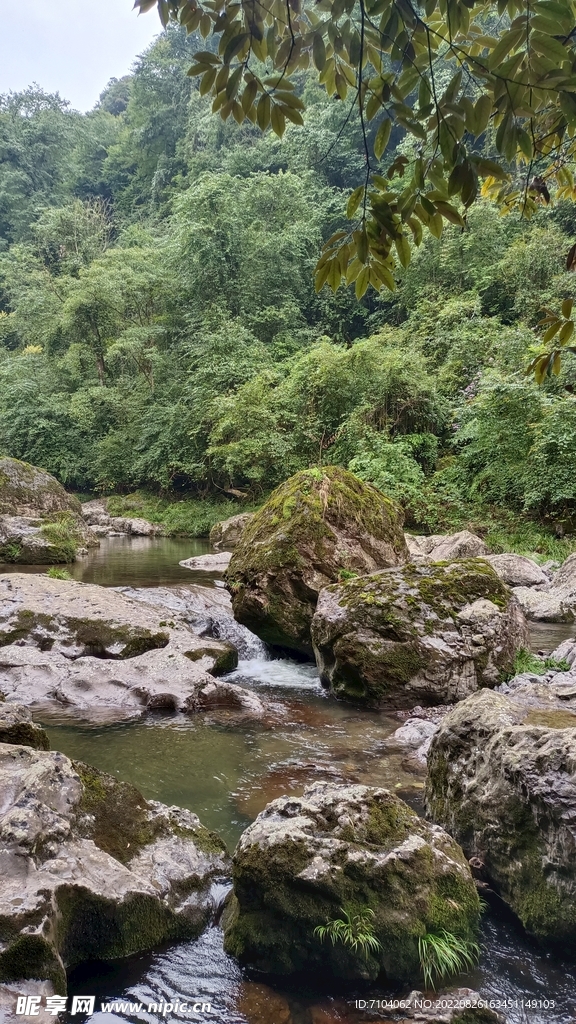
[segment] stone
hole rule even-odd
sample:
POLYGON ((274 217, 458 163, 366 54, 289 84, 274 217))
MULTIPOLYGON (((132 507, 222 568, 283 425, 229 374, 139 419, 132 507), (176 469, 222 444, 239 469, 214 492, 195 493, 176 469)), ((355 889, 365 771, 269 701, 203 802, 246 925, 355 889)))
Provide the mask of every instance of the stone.
POLYGON ((233 616, 231 600, 227 591, 222 588, 208 587, 195 584, 153 588, 117 588, 120 592, 133 599, 174 613, 201 636, 209 636, 232 645, 237 650, 239 659, 248 660, 254 659, 267 660, 268 655, 266 646, 258 637, 236 621, 233 616))
POLYGON ((28 708, 8 703, 0 703, 0 743, 17 744, 29 746, 36 749, 48 750, 50 746, 47 734, 42 727, 33 722, 31 713, 28 708))
POLYGON ((164 527, 160 524, 152 523, 140 517, 113 517, 108 513, 105 499, 95 499, 82 504, 81 509, 82 515, 91 532, 100 537, 126 534, 135 536, 152 537, 164 534, 164 527))
POLYGON ((386 790, 359 785, 338 786, 328 782, 307 787, 302 797, 282 797, 272 802, 241 837, 233 857, 234 896, 224 915, 225 949, 243 963, 265 973, 326 972, 340 978, 406 982, 420 977, 417 939, 429 930, 445 929, 468 939, 475 934, 479 913, 479 901, 468 863, 456 843, 441 829, 422 820, 407 805, 386 790), (341 942, 322 941, 315 929, 361 908, 372 909, 371 925, 380 948, 358 952, 341 942))
MULTIPOLYGON (((13 573, 0 576, 0 690, 11 701, 37 707, 52 703, 84 718, 110 721, 141 715, 148 709, 189 710, 201 704, 198 693, 217 676, 232 671, 238 664, 237 652, 230 643, 195 634, 184 619, 164 608, 133 599, 112 589, 40 576, 13 573)), ((222 704, 230 705, 230 683, 222 692, 222 704)), ((238 702, 253 705, 239 693, 238 702)), ((213 704, 218 691, 211 690, 213 704)))
POLYGON ((235 1008, 250 1024, 292 1024, 292 1018, 289 1005, 286 999, 267 985, 253 981, 242 981, 235 1008))
POLYGON ((184 567, 192 570, 210 573, 224 573, 228 568, 232 556, 230 552, 223 551, 215 553, 196 556, 180 561, 179 564, 184 567))
POLYGON ((560 695, 570 673, 560 672, 549 678, 520 676, 495 693, 480 691, 454 707, 446 717, 432 741, 428 757, 427 808, 429 815, 448 829, 470 858, 474 857, 493 888, 514 911, 528 932, 539 940, 567 951, 576 941, 576 686, 572 685, 572 695, 564 698, 560 695))
POLYGON ((42 517, 61 512, 69 512, 79 517, 82 506, 76 497, 67 493, 55 477, 43 470, 22 461, 3 456, 0 460, 0 514, 9 516, 42 517))
POLYGON ((374 487, 364 483, 347 471, 336 467, 300 471, 275 490, 264 506, 251 517, 232 556, 226 577, 236 619, 266 642, 281 648, 312 656, 310 627, 320 589, 344 576, 365 573, 403 562, 408 554, 401 528, 401 514, 394 504, 374 487))
POLYGON ((489 563, 503 582, 512 587, 528 587, 548 585, 551 579, 536 562, 526 556, 510 553, 502 553, 482 556, 489 563))
POLYGON ((442 535, 420 536, 406 534, 406 542, 411 556, 416 557, 427 558, 433 561, 451 561, 458 558, 472 558, 488 555, 488 547, 482 539, 468 530, 464 530, 452 535, 442 535))
POLYGON ((522 586, 513 588, 513 592, 524 613, 529 620, 549 622, 573 622, 575 618, 575 613, 573 608, 563 600, 561 596, 551 587, 545 590, 536 589, 522 586))
POLYGON ((518 604, 491 567, 479 558, 447 563, 412 563, 327 587, 320 594, 311 632, 321 680, 336 697, 373 707, 407 709, 418 703, 428 705, 451 703, 462 699, 481 687, 497 685, 503 672, 511 670, 516 651, 528 646, 527 626, 518 604))
POLYGON ((215 524, 210 531, 209 539, 213 547, 231 550, 238 545, 240 541, 245 528, 252 517, 252 513, 242 513, 215 524))
POLYGON ((73 762, 59 752, 38 751, 24 746, 0 744, 0 791, 4 795, 0 812, 0 861, 3 881, 0 890, 0 982, 7 983, 28 979, 50 982, 58 993, 66 992, 66 969, 90 959, 114 959, 152 948, 163 942, 196 937, 210 919, 215 905, 210 890, 228 871, 226 848, 218 836, 204 828, 193 812, 146 801, 135 787, 79 762, 73 762))

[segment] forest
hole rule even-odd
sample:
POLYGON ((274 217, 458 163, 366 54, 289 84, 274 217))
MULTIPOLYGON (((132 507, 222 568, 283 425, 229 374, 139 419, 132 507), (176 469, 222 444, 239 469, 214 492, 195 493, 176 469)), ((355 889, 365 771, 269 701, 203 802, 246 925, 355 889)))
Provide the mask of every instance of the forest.
MULTIPOLYGON (((377 486, 403 506, 408 530, 435 534, 468 527, 486 537, 493 551, 518 550, 546 557, 570 553, 576 508, 576 361, 567 354, 560 373, 537 384, 526 368, 542 346, 538 322, 544 307, 556 309, 576 290, 565 259, 576 237, 576 212, 568 200, 542 206, 528 222, 513 212, 505 218, 489 198, 476 200, 464 227, 446 225, 439 239, 428 234, 390 293, 314 290, 314 268, 324 241, 345 222, 346 201, 362 172, 364 153, 359 127, 320 87, 312 70, 296 73, 297 92, 307 100, 303 126, 288 123, 282 139, 253 125, 216 118, 197 78, 186 75, 199 39, 171 26, 137 61, 130 76, 110 82, 93 111, 82 114, 35 86, 0 98, 0 451, 44 468, 78 494, 110 494, 116 511, 138 510, 174 533, 202 534, 219 518, 256 507, 288 476, 311 465, 340 465, 377 486)), ((392 158, 410 144, 398 124, 392 131, 392 158)))

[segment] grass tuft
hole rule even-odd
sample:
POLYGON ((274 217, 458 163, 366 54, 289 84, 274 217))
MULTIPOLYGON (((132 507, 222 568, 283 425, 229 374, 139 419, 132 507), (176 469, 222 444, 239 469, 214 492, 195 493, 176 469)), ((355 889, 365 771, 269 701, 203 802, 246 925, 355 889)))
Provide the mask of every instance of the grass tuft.
POLYGON ((480 954, 480 946, 475 942, 461 937, 444 930, 437 933, 430 932, 418 939, 418 949, 421 968, 425 985, 429 988, 436 989, 437 983, 457 974, 470 969, 477 964, 480 954))

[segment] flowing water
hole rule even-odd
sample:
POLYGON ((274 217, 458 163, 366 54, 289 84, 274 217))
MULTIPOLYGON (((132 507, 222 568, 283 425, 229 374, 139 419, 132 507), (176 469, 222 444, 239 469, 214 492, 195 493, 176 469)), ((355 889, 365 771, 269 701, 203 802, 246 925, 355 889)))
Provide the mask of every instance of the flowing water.
MULTIPOLYGON (((245 720, 232 712, 220 711, 194 717, 175 714, 109 726, 71 724, 69 717, 45 720, 53 747, 136 784, 147 798, 191 808, 233 848, 240 834, 269 801, 282 794, 299 793, 312 781, 326 779, 383 785, 397 792, 418 811, 422 805, 423 776, 400 754, 386 751, 386 739, 400 724, 394 715, 361 711, 329 699, 319 685, 314 667, 289 661, 256 659, 242 662, 230 678, 280 705, 281 715, 272 726, 245 720)), ((112 963, 85 964, 70 975, 70 994, 94 993, 98 1008, 102 1001, 117 1000, 132 1004, 202 1002, 211 1006, 202 1013, 150 1012, 129 1007, 117 1012, 93 1013, 92 1022, 196 1020, 218 1024, 352 1024, 390 1018, 388 1010, 363 1008, 361 1001, 389 999, 392 993, 381 990, 311 990, 284 982, 276 984, 245 972, 223 951, 221 930, 214 925, 195 941, 182 943, 112 963)), ((536 948, 502 906, 490 908, 484 918, 480 968, 454 983, 479 990, 486 998, 510 1001, 504 1012, 511 1024, 573 1023, 576 1011, 576 967, 536 948)), ((214 580, 178 567, 178 560, 208 550, 205 542, 111 539, 74 569, 77 578, 106 585, 159 586, 214 580)), ((534 630, 533 649, 550 651, 575 628, 545 625, 534 630)), ((76 1014, 69 1024, 83 1020, 76 1014)))

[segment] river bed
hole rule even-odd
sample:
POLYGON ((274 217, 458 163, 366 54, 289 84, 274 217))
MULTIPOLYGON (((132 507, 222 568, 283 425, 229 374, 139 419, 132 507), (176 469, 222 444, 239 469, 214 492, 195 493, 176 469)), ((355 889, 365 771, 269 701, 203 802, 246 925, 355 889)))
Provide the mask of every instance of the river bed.
MULTIPOLYGON (((144 720, 108 726, 70 723, 70 719, 52 715, 44 720, 53 747, 136 784, 147 798, 194 809, 205 825, 219 832, 232 850, 240 834, 268 802, 281 794, 300 793, 312 780, 327 779, 387 786, 420 811, 422 806, 423 775, 400 754, 385 751, 385 740, 401 723, 393 714, 360 711, 328 698, 320 686, 313 666, 287 661, 258 660, 243 662, 229 678, 280 704, 282 715, 271 727, 223 710, 193 717, 178 714, 150 716, 144 720)), ((112 999, 145 1004, 179 1000, 210 1002, 211 1011, 185 1016, 125 1009, 122 1013, 93 1013, 90 1021, 107 1024, 113 1021, 200 1020, 214 1024, 352 1024, 391 1017, 387 1011, 358 1009, 354 999, 387 999, 392 994, 375 988, 349 992, 310 990, 249 975, 223 952, 221 929, 212 926, 196 941, 178 944, 116 962, 84 965, 70 974, 70 994, 96 994, 96 1005, 112 999)), ((479 969, 453 982, 478 990, 487 998, 511 1000, 505 1015, 512 1024, 574 1021, 576 1002, 576 967, 537 949, 502 906, 489 908, 483 921, 482 958, 479 969)), ((216 579, 178 567, 178 560, 209 550, 206 541, 112 538, 72 568, 74 578, 110 586, 162 586, 198 582, 214 586, 216 579)), ((549 651, 574 630, 573 626, 542 625, 533 629, 533 649, 549 651)), ((26 567, 31 571, 45 571, 45 567, 26 567)), ((84 1019, 75 1014, 70 1023, 84 1019)))

